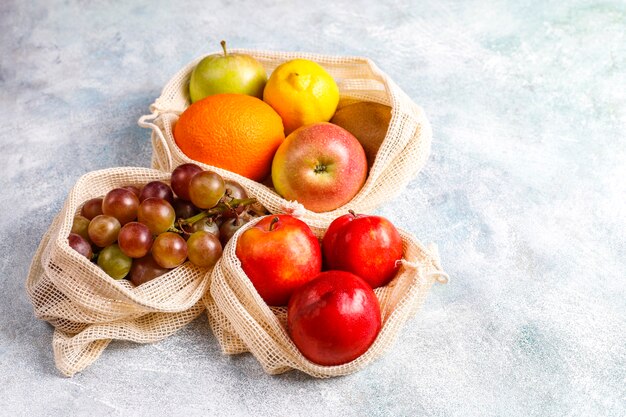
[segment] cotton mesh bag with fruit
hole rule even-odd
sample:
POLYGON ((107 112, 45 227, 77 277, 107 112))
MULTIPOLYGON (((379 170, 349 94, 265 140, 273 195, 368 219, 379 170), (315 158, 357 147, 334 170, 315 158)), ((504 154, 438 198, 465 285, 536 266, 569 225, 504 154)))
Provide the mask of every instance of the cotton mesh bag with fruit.
POLYGON ((52 344, 57 367, 65 375, 70 376, 90 365, 114 339, 146 343, 156 342, 170 335, 198 316, 205 309, 201 299, 208 289, 211 269, 222 254, 222 248, 238 228, 264 212, 240 185, 192 164, 185 164, 176 168, 171 174, 144 168, 118 168, 92 172, 80 178, 70 193, 65 205, 44 237, 33 260, 27 283, 27 289, 38 317, 51 323, 55 328, 52 344))
POLYGON ((368 213, 395 196, 422 167, 430 150, 430 126, 422 110, 403 93, 395 83, 366 58, 325 56, 314 54, 235 50, 231 52, 224 52, 200 58, 189 64, 175 75, 151 107, 152 114, 141 117, 139 124, 152 129, 154 167, 165 170, 184 162, 197 162, 241 183, 272 213, 295 213, 311 227, 324 228, 334 219, 351 209, 361 213, 368 213), (286 138, 280 147, 272 139, 269 112, 268 107, 281 119, 286 138), (357 139, 359 151, 336 151, 340 130, 357 139), (192 121, 188 116, 203 108, 225 110, 204 119, 218 121, 207 126, 192 121), (247 130, 267 139, 249 144, 247 130), (248 172, 247 167, 256 166, 261 160, 266 168, 248 172), (240 100, 250 104, 233 104, 233 94, 240 100), (262 95, 258 86, 268 76, 262 95), (249 112, 250 108, 259 106, 266 110, 249 112), (221 143, 226 143, 227 152, 221 151, 221 143), (220 146, 220 151, 212 152, 213 146, 220 146), (317 187, 307 186, 306 178, 317 187), (255 128, 264 125, 264 133, 255 128))
POLYGON ((433 283, 447 281, 447 276, 441 268, 436 247, 425 248, 409 233, 397 229, 383 217, 347 213, 333 221, 328 229, 314 231, 305 223, 289 215, 270 215, 248 224, 235 234, 213 271, 210 292, 205 297, 210 324, 225 354, 251 352, 269 374, 274 374, 296 369, 316 377, 328 377, 348 374, 360 370, 382 355, 392 344, 405 321, 415 314, 433 283))

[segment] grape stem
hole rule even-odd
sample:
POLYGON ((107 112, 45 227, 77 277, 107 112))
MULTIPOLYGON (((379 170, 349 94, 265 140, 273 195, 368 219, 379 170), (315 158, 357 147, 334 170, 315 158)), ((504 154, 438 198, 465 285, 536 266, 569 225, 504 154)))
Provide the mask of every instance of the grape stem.
POLYGON ((180 229, 173 225, 166 231, 171 232, 172 232, 180 234, 183 233, 187 234, 183 228, 181 227, 180 229))
POLYGON ((227 211, 232 210, 242 205, 244 206, 252 204, 256 202, 256 198, 249 198, 245 199, 233 199, 228 202, 222 201, 212 208, 201 212, 196 215, 186 219, 182 220, 181 224, 186 224, 184 225, 192 224, 206 217, 211 216, 217 214, 221 214, 227 211))

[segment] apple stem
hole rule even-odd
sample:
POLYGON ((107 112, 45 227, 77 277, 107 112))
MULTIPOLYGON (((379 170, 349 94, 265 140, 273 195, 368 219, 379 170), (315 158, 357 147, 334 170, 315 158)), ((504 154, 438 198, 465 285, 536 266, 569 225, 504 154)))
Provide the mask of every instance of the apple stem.
POLYGON ((226 41, 224 40, 223 39, 220 43, 223 49, 225 57, 226 56, 227 56, 226 41))
POLYGON ((327 170, 327 169, 326 165, 320 164, 318 164, 314 169, 314 171, 316 174, 322 172, 326 172, 327 170))
POLYGON ((353 215, 354 218, 357 218, 357 214, 351 209, 347 211, 352 215, 353 215))
POLYGON ((269 231, 272 231, 274 226, 279 220, 279 218, 278 217, 274 217, 271 222, 269 226, 269 231))

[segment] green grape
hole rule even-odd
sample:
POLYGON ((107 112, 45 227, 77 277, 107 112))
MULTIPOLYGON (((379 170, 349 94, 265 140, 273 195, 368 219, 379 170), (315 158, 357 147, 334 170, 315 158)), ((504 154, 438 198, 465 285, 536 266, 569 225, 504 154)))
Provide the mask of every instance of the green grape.
POLYGON ((90 220, 82 215, 78 215, 74 217, 71 232, 79 235, 85 239, 86 239, 89 243, 90 239, 88 231, 90 220))
POLYGON ((218 238, 212 233, 204 231, 197 231, 190 236, 187 242, 189 259, 193 264, 197 266, 210 268, 213 267, 222 254, 222 247, 218 238))
POLYGON ((115 217, 103 214, 97 216, 93 219, 91 221, 88 228, 88 234, 91 242, 100 247, 107 247, 116 241, 121 227, 120 222, 115 217))
POLYGON ((158 198, 148 198, 139 205, 138 214, 138 221, 147 226, 152 234, 155 235, 165 232, 171 228, 174 224, 176 215, 173 207, 165 200, 158 198))
POLYGON ((197 207, 203 209, 208 209, 215 206, 225 194, 225 184, 223 178, 218 174, 211 171, 205 171, 195 174, 191 179, 189 185, 189 192, 192 203, 197 207))
POLYGON ((99 254, 97 263, 108 275, 117 280, 123 279, 129 272, 131 268, 132 259, 123 253, 117 244, 113 244, 104 248, 99 254))
POLYGON ((140 258, 146 255, 149 251, 153 242, 152 234, 147 226, 141 223, 135 222, 131 222, 124 225, 121 229, 118 236, 118 244, 123 253, 132 258, 140 258))
POLYGON ((152 246, 152 255, 157 263, 164 268, 173 268, 182 264, 187 259, 187 244, 185 240, 177 234, 172 232, 165 232, 157 236, 152 246))

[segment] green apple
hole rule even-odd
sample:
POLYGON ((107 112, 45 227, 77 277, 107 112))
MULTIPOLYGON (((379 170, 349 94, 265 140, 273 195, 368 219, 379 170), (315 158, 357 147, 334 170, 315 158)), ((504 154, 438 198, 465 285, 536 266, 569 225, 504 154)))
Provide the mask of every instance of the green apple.
POLYGON ((234 53, 228 53, 226 49, 226 42, 222 40, 221 45, 223 49, 223 54, 215 54, 207 56, 199 62, 192 72, 189 85, 190 96, 192 103, 211 95, 223 93, 234 93, 251 95, 262 99, 264 86, 267 80, 267 75, 265 69, 256 59, 249 55, 234 53))

